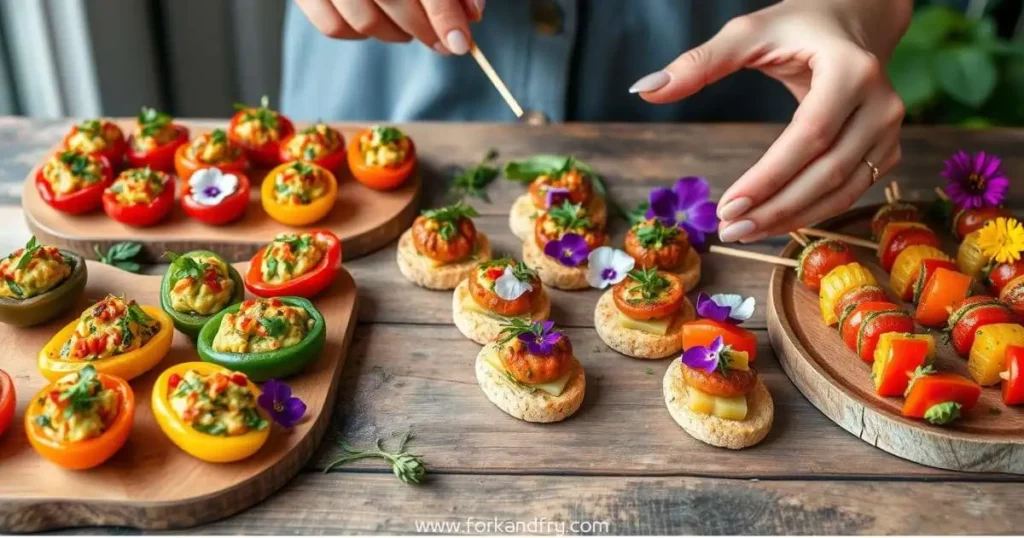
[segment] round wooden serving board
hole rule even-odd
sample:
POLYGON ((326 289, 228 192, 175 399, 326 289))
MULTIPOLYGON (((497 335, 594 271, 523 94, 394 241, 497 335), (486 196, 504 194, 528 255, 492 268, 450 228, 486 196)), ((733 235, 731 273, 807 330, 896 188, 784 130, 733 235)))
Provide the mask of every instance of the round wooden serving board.
MULTIPOLYGON (((769 337, 785 371, 805 397, 835 423, 864 441, 894 455, 925 465, 951 470, 1024 474, 1024 409, 1003 406, 998 386, 985 388, 977 406, 951 425, 941 427, 901 417, 902 398, 884 398, 876 395, 870 375, 870 365, 861 361, 843 342, 834 328, 825 326, 821 318, 818 296, 800 283, 794 270, 778 266, 773 273, 770 283, 767 317, 769 337)), ((870 237, 870 220, 878 206, 857 209, 826 222, 821 228, 866 238, 870 237)), ((938 370, 967 374, 966 361, 958 356, 937 331, 932 333, 939 345, 935 365, 938 370)), ((870 268, 889 295, 888 277, 879 265, 874 251, 854 246, 863 265, 870 268)), ((801 246, 791 242, 781 255, 795 258, 801 246)), ((956 242, 948 236, 942 249, 951 255, 955 254, 956 242)), ((904 304, 913 313, 913 305, 904 304)))
POLYGON ((155 422, 150 407, 151 387, 162 370, 175 363, 199 360, 192 342, 176 331, 170 353, 156 368, 132 382, 137 404, 133 431, 125 446, 106 463, 88 471, 71 471, 55 466, 37 454, 28 443, 21 421, 29 399, 47 383, 35 368, 37 352, 58 329, 75 318, 88 305, 109 293, 124 294, 142 304, 158 305, 160 277, 136 275, 94 262, 89 262, 89 283, 77 309, 45 326, 21 329, 0 324, 0 366, 11 375, 16 387, 18 402, 15 422, 0 439, 0 532, 29 532, 76 526, 110 525, 157 529, 181 528, 220 519, 254 505, 284 485, 301 469, 318 445, 330 421, 340 376, 355 325, 357 292, 351 276, 343 270, 332 288, 313 301, 326 319, 327 341, 322 357, 305 372, 288 381, 294 392, 309 405, 306 418, 290 432, 274 426, 267 444, 251 458, 231 464, 212 464, 195 459, 172 444, 155 422))
MULTIPOLYGON (((67 215, 52 208, 41 199, 34 183, 39 163, 24 181, 22 205, 28 226, 41 242, 70 249, 89 257, 95 257, 94 246, 105 250, 116 242, 131 241, 142 243, 148 259, 155 260, 167 251, 180 252, 199 249, 212 250, 232 262, 248 260, 278 233, 293 230, 326 228, 334 232, 343 242, 343 258, 353 259, 377 250, 395 239, 409 226, 416 215, 422 181, 417 174, 397 190, 384 192, 369 189, 353 179, 346 166, 337 176, 339 184, 337 204, 327 217, 305 228, 296 228, 273 221, 262 209, 259 187, 267 170, 252 171, 249 175, 252 182, 250 205, 244 217, 237 221, 223 226, 209 226, 188 217, 178 204, 167 220, 151 227, 137 228, 126 226, 110 218, 100 209, 86 215, 67 215)), ((192 136, 211 130, 209 121, 198 124, 182 121, 190 128, 192 136)), ((359 131, 351 126, 335 125, 348 140, 359 131)), ((125 132, 131 132, 131 121, 118 120, 125 132)), ((177 190, 181 193, 180 181, 177 190)))

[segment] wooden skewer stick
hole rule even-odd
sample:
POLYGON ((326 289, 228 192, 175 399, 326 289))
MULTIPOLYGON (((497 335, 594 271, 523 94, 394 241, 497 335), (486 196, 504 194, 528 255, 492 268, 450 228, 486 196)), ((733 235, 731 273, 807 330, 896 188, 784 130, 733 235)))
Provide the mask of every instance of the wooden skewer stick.
POLYGON ((806 247, 808 243, 808 239, 804 236, 797 232, 790 232, 789 236, 790 235, 793 239, 795 241, 803 247, 806 247))
POLYGON ((934 191, 935 191, 936 196, 941 200, 946 202, 950 201, 950 199, 947 193, 940 187, 935 187, 934 191))
POLYGON ((893 197, 895 201, 901 201, 901 194, 900 190, 899 185, 896 181, 892 181, 891 186, 893 197))
POLYGON ((734 257, 760 261, 790 267, 796 268, 799 264, 797 260, 783 257, 764 254, 715 245, 709 247, 710 252, 721 254, 734 257))
POLYGON ((473 43, 470 49, 470 53, 475 60, 513 112, 517 118, 521 118, 525 112, 513 96, 498 74, 496 72, 481 50, 473 43))
POLYGON ((872 249, 877 249, 879 245, 877 243, 867 240, 858 237, 810 228, 802 228, 797 231, 807 236, 838 240, 854 245, 872 249))
POLYGON ((890 186, 886 186, 884 190, 885 196, 887 203, 892 204, 894 200, 893 201, 893 196, 890 189, 890 186))

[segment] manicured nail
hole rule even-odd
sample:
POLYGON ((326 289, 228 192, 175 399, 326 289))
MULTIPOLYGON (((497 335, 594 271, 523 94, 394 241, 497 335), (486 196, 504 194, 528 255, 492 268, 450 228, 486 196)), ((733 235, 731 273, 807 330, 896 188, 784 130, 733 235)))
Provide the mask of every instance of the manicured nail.
POLYGON ((743 214, 751 208, 753 204, 752 200, 747 197, 742 197, 731 200, 718 208, 718 216, 721 220, 730 221, 735 219, 743 214))
POLYGON ((726 243, 733 242, 746 237, 756 230, 756 224, 750 220, 743 220, 728 225, 718 234, 721 241, 726 243))
POLYGON ((486 0, 476 0, 475 4, 477 13, 477 21, 481 18, 485 8, 486 4, 486 0))
POLYGON ((670 82, 671 77, 667 71, 658 71, 649 74, 641 78, 632 85, 629 90, 631 94, 654 91, 659 89, 666 85, 670 82))
POLYGON ((460 55, 466 54, 469 50, 469 44, 467 38, 461 31, 456 29, 449 32, 446 37, 447 47, 453 54, 460 55))
POLYGON ((447 56, 451 54, 446 47, 439 41, 432 46, 432 48, 434 51, 442 55, 447 56))

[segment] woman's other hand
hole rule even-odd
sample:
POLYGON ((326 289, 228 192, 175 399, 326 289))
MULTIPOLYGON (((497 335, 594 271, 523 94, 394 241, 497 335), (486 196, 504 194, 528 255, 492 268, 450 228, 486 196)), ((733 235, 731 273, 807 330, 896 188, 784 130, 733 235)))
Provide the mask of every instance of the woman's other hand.
POLYGON ((664 103, 683 99, 740 68, 757 69, 783 83, 800 103, 789 125, 755 165, 742 175, 722 196, 718 212, 721 219, 720 235, 721 241, 753 241, 813 223, 849 208, 873 182, 871 163, 883 175, 900 161, 899 133, 904 113, 903 103, 888 82, 883 66, 911 20, 912 0, 786 0, 769 8, 731 20, 709 41, 677 58, 663 70, 641 78, 630 90, 651 103, 664 103))
POLYGON ((373 38, 386 42, 407 42, 414 38, 441 54, 464 54, 468 52, 472 41, 469 25, 470 21, 480 21, 486 0, 295 0, 305 15, 320 32, 332 38, 355 40, 373 38))

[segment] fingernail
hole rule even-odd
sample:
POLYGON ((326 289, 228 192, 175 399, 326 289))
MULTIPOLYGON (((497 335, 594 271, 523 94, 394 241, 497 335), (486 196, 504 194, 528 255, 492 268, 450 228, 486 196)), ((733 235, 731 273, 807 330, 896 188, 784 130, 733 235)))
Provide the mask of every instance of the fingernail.
POLYGON ((720 220, 727 221, 734 220, 743 214, 751 208, 753 204, 752 200, 748 197, 740 197, 729 201, 718 208, 718 216, 720 220))
POLYGON ((469 44, 465 35, 461 31, 456 29, 449 32, 446 37, 447 47, 453 54, 460 55, 466 54, 469 50, 469 44))
POLYGON ((734 242, 747 236, 756 230, 756 226, 754 222, 750 220, 743 220, 727 225, 719 234, 720 240, 725 243, 734 242))
POLYGON ((643 92, 649 92, 657 90, 661 88, 670 82, 671 78, 668 72, 664 71, 658 71, 649 74, 641 78, 630 87, 629 93, 633 94, 643 92))
POLYGON ((432 48, 434 51, 442 55, 448 56, 450 53, 446 47, 439 41, 432 46, 432 48))
POLYGON ((477 21, 481 18, 485 8, 486 4, 486 0, 476 0, 475 4, 477 13, 477 21))

